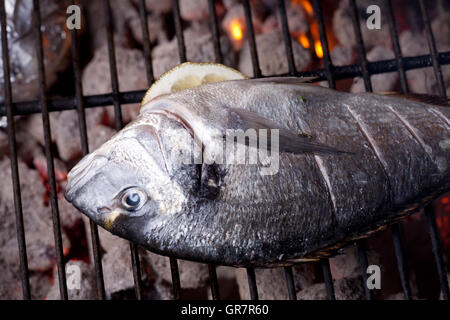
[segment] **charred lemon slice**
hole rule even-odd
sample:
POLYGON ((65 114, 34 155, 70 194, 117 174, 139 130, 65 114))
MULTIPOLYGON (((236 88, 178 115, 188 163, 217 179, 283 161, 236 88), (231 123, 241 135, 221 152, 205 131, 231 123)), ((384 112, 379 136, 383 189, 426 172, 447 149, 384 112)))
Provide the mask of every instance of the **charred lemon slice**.
POLYGON ((158 96, 175 92, 195 87, 203 84, 212 83, 230 80, 248 79, 246 75, 234 69, 218 63, 197 63, 187 62, 177 66, 163 74, 160 77, 147 91, 141 103, 141 106, 158 96))

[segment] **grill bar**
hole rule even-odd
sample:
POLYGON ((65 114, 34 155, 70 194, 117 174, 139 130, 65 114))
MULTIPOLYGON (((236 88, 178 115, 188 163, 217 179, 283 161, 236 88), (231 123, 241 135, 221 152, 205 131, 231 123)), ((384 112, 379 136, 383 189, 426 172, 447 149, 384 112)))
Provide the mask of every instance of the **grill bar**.
POLYGON ((327 38, 326 33, 324 19, 321 7, 319 0, 313 0, 314 10, 318 24, 319 35, 323 51, 323 56, 324 68, 329 85, 330 88, 334 89, 336 88, 335 79, 333 75, 334 67, 331 60, 329 47, 327 38))
POLYGON ((428 44, 432 58, 434 72, 438 83, 441 96, 446 97, 446 91, 441 67, 439 62, 437 49, 428 14, 426 8, 424 0, 419 0, 420 8, 421 8, 421 12, 425 27, 425 31, 427 39, 428 44))
POLYGON ((372 92, 372 84, 370 78, 369 66, 367 58, 363 39, 361 29, 357 6, 356 5, 355 0, 350 0, 350 4, 352 12, 352 22, 354 30, 358 52, 359 59, 365 86, 366 91, 372 92))
MULTIPOLYGON (((347 79, 357 77, 362 75, 360 65, 354 64, 346 66, 336 66, 333 72, 335 80, 347 79)), ((372 75, 390 72, 398 71, 397 62, 395 59, 389 59, 369 63, 369 70, 372 75)), ((423 68, 432 66, 431 55, 424 55, 413 57, 404 57, 404 67, 405 71, 423 68)), ((29 115, 41 112, 37 100, 35 100, 20 102, 13 102, 13 110, 15 115, 29 115)), ((85 108, 89 108, 112 105, 113 95, 109 93, 103 94, 84 96, 84 100, 85 108)), ((67 98, 58 98, 48 99, 49 112, 76 109, 76 103, 72 97, 67 98)), ((145 90, 120 92, 118 95, 119 100, 124 104, 139 103, 145 94, 145 90)), ((317 77, 314 81, 327 80, 326 72, 323 68, 313 71, 297 72, 295 76, 300 77, 317 77)), ((445 65, 450 64, 450 52, 439 53, 441 65, 445 65)), ((0 116, 6 116, 6 109, 4 103, 0 103, 0 116)), ((288 74, 281 74, 277 76, 285 76, 288 74)))
MULTIPOLYGON (((429 203, 425 208, 425 212, 429 229, 430 236, 432 244, 432 249, 437 269, 442 293, 444 300, 449 300, 449 287, 446 273, 446 269, 442 249, 442 242, 439 235, 439 231, 436 224, 436 219, 432 203, 429 203)), ((424 1, 420 0, 419 1, 422 17, 424 22, 426 35, 429 48, 432 58, 434 73, 439 86, 440 95, 446 98, 446 90, 441 67, 439 62, 437 49, 429 18, 424 1)))
POLYGON ((412 300, 410 287, 409 282, 409 270, 407 262, 405 258, 405 250, 402 242, 401 231, 401 223, 396 224, 391 226, 391 230, 392 234, 398 270, 399 271, 402 288, 405 300, 412 300))
POLYGON ((336 300, 335 295, 334 287, 330 268, 329 259, 326 259, 321 261, 321 265, 324 278, 327 295, 328 300, 336 300))
POLYGON ((431 204, 425 207, 425 213, 427 221, 429 227, 429 231, 432 247, 432 251, 434 256, 435 262, 440 284, 441 289, 444 300, 449 300, 450 293, 448 281, 446 273, 446 268, 443 256, 442 244, 439 233, 439 229, 437 228, 435 215, 434 210, 431 204))
MULTIPOLYGON (((71 33, 72 63, 74 75, 75 93, 75 97, 77 106, 77 110, 79 127, 82 152, 83 156, 89 154, 89 149, 84 106, 83 99, 83 94, 80 63, 79 50, 77 35, 77 31, 72 28, 71 33)), ((103 300, 106 298, 105 291, 100 249, 100 244, 98 231, 98 227, 90 218, 89 220, 91 237, 93 256, 93 260, 95 272, 98 299, 103 300)))
POLYGON ((247 275, 249 288, 250 298, 252 300, 258 300, 258 294, 256 281, 256 277, 254 268, 246 268, 247 275))
POLYGON ((38 0, 34 0, 33 3, 34 27, 34 32, 36 33, 37 45, 38 72, 39 90, 39 101, 42 112, 43 129, 45 145, 45 152, 47 163, 49 189, 50 193, 50 201, 54 235, 58 277, 59 281, 60 296, 62 300, 67 300, 68 298, 63 250, 58 203, 57 196, 55 175, 53 158, 51 132, 48 105, 46 90, 46 84, 44 60, 44 54, 42 40, 41 26, 40 5, 38 0))
POLYGON ((12 103, 12 97, 10 63, 8 47, 7 30, 6 19, 5 2, 0 0, 1 39, 2 43, 3 73, 4 73, 4 89, 7 118, 7 127, 11 169, 11 175, 13 187, 16 228, 16 232, 19 251, 19 256, 22 290, 23 300, 31 300, 29 277, 28 262, 25 237, 23 216, 19 174, 17 153, 16 136, 14 117, 12 103))
POLYGON ((173 12, 175 25, 176 37, 178 42, 178 46, 180 63, 183 63, 187 61, 186 56, 186 50, 183 31, 179 5, 179 0, 173 0, 173 12))
POLYGON ((386 0, 386 4, 385 6, 387 14, 390 34, 394 50, 395 56, 397 63, 402 90, 403 93, 409 93, 409 88, 406 75, 406 72, 404 68, 404 61, 401 50, 398 33, 397 28, 396 20, 395 19, 391 0, 386 0))
POLYGON ((215 5, 215 1, 213 0, 208 0, 209 12, 210 20, 210 24, 212 35, 214 46, 215 55, 215 59, 217 63, 222 63, 223 61, 223 56, 221 50, 220 35, 220 31, 219 27, 218 22, 215 5))
POLYGON ((368 280, 367 271, 368 263, 366 247, 366 239, 365 241, 364 239, 357 242, 357 246, 360 263, 363 281, 364 291, 365 289, 366 300, 372 300, 373 298, 371 290, 367 287, 367 278, 368 280))
POLYGON ((244 10, 246 25, 248 38, 248 42, 250 50, 254 76, 256 78, 261 77, 262 75, 259 63, 257 50, 256 45, 255 35, 253 26, 251 10, 249 0, 243 0, 242 2, 244 10))
POLYGON ((296 293, 294 278, 293 271, 293 267, 291 266, 286 266, 288 267, 284 267, 284 270, 287 287, 288 291, 288 295, 290 300, 297 300, 296 293))
POLYGON ((208 264, 209 275, 211 288, 211 292, 213 300, 220 300, 219 290, 219 286, 217 276, 216 266, 212 264, 208 264))
POLYGON ((288 22, 285 4, 285 0, 278 0, 278 10, 280 14, 280 17, 282 29, 283 40, 285 47, 286 52, 286 56, 288 63, 289 75, 295 75, 296 71, 292 46, 292 40, 290 35, 288 22))
POLYGON ((151 51, 150 39, 149 34, 147 20, 147 12, 145 4, 145 0, 139 0, 139 15, 141 24, 143 39, 143 45, 145 62, 146 70, 147 81, 149 86, 154 82, 154 78, 152 62, 151 51))
MULTIPOLYGON (((313 1, 314 10, 316 18, 318 25, 319 35, 323 51, 323 57, 324 69, 326 73, 326 77, 330 88, 335 89, 336 85, 333 73, 334 68, 331 60, 329 47, 328 42, 326 35, 324 19, 320 3, 318 0, 313 1)), ((335 300, 334 284, 333 283, 332 276, 330 268, 329 259, 321 261, 322 268, 327 294, 328 300, 335 300)))
MULTIPOLYGON (((364 43, 362 36, 361 28, 358 14, 358 10, 356 5, 355 0, 350 0, 350 4, 352 13, 352 23, 356 40, 356 43, 358 51, 359 64, 362 71, 362 74, 366 91, 372 92, 372 85, 370 77, 369 66, 366 54, 364 43)), ((367 300, 372 300, 373 298, 372 294, 370 290, 367 286, 367 271, 368 263, 367 259, 366 242, 365 240, 361 240, 357 243, 362 275, 363 280, 363 284, 365 291, 367 300)))
MULTIPOLYGON (((109 0, 103 0, 103 5, 105 20, 105 25, 107 37, 107 41, 110 75, 112 92, 111 96, 113 101, 116 131, 123 128, 123 121, 119 93, 119 88, 118 75, 116 61, 112 28, 112 18, 109 0)), ((131 242, 130 243, 131 259, 133 276, 135 285, 136 297, 139 300, 142 296, 142 280, 140 269, 140 265, 137 245, 131 242)))
POLYGON ((179 272, 177 259, 173 258, 174 257, 169 257, 170 261, 170 265, 172 280, 173 290, 174 300, 181 300, 181 288, 179 272))
MULTIPOLYGON (((173 0, 173 12, 175 24, 176 34, 179 52, 179 58, 181 64, 187 61, 186 54, 186 49, 184 39, 183 29, 179 5, 179 0, 173 0)), ((172 280, 174 300, 181 300, 181 285, 178 264, 177 259, 170 257, 170 264, 172 280)))

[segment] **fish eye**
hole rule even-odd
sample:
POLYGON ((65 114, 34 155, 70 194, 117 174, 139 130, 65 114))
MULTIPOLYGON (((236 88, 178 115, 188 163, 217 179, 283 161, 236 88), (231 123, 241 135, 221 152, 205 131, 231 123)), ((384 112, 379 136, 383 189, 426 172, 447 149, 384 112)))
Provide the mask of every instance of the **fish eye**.
POLYGON ((146 193, 140 188, 136 187, 132 187, 127 189, 123 191, 120 200, 121 206, 126 210, 131 211, 135 211, 141 209, 144 204, 146 203, 147 199, 148 198, 146 193))

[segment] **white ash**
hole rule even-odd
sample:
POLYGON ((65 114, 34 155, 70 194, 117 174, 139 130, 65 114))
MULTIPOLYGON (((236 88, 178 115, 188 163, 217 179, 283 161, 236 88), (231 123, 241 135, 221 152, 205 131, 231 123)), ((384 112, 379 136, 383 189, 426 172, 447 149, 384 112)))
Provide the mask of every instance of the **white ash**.
MULTIPOLYGON (((65 264, 66 272, 67 291, 69 300, 93 300, 97 299, 96 283, 94 271, 92 266, 82 261, 76 261, 70 260, 65 264), (75 269, 76 267, 80 271, 79 283, 77 278, 78 274, 75 269)), ((54 284, 48 292, 46 296, 47 300, 59 300, 60 298, 58 276, 56 268, 54 268, 53 276, 54 284)))
MULTIPOLYGON (((361 275, 361 269, 358 252, 356 246, 351 246, 353 247, 346 248, 343 254, 339 254, 329 259, 330 267, 333 279, 338 280, 345 278, 355 278, 361 275)), ((380 255, 372 250, 369 249, 365 252, 367 253, 368 261, 370 261, 370 264, 381 265, 380 260, 380 255)))
MULTIPOLYGON (((146 9, 150 12, 154 12, 159 14, 164 13, 166 13, 172 10, 172 1, 164 0, 145 0, 146 9)), ((132 0, 135 6, 138 7, 139 3, 139 0, 132 0)))
POLYGON ((181 17, 185 20, 190 21, 206 19, 210 16, 209 15, 208 0, 179 0, 180 11, 181 17))
POLYGON ((97 124, 91 129, 89 138, 88 142, 89 146, 89 150, 95 150, 100 147, 100 146, 111 138, 116 132, 115 130, 107 126, 101 124, 97 124))
POLYGON ((130 251, 128 242, 124 241, 121 244, 113 247, 102 257, 102 261, 104 273, 104 280, 107 297, 111 297, 112 294, 120 291, 132 289, 134 288, 134 280, 132 271, 130 251))
MULTIPOLYGON (((284 272, 284 268, 256 268, 255 270, 256 282, 258 290, 258 295, 260 299, 275 300, 288 300, 288 295, 284 272)), ((306 289, 313 285, 315 280, 315 276, 312 264, 300 264, 293 267, 295 288, 297 292, 301 292, 301 290, 306 289)), ((248 300, 250 299, 249 292, 247 274, 245 269, 241 268, 236 269, 236 277, 238 284, 241 299, 248 300)))
MULTIPOLYGON (((83 0, 83 7, 86 8, 86 15, 87 25, 85 29, 89 32, 89 38, 92 46, 95 50, 106 43, 107 36, 106 35, 104 9, 102 1, 83 0)), ((116 45, 129 46, 129 39, 127 27, 127 22, 133 15, 136 10, 130 0, 110 0, 110 5, 113 24, 114 40, 116 45)))
MULTIPOLYGON (((53 232, 50 207, 45 207, 43 197, 45 190, 36 170, 30 169, 19 160, 19 168, 23 213, 25 229, 29 270, 37 273, 49 270, 53 267, 56 258, 55 254, 53 232)), ((0 234, 0 264, 3 270, 7 269, 11 269, 15 274, 20 275, 19 266, 19 257, 15 222, 13 194, 9 159, 6 158, 0 162, 0 177, 3 182, 3 186, 0 191, 0 204, 1 226, 2 231, 0 234)), ((63 229, 62 231, 63 248, 67 251, 70 247, 70 243, 63 229)), ((20 279, 16 279, 19 283, 20 288, 20 279)), ((12 290, 11 294, 15 294, 12 290)))
POLYGON ((348 47, 340 45, 336 45, 333 49, 330 54, 333 65, 338 66, 343 66, 352 64, 354 61, 354 57, 353 53, 354 51, 352 47, 348 47))
MULTIPOLYGON (((433 67, 410 70, 406 72, 409 88, 412 92, 417 93, 440 94, 439 87, 434 71, 433 67)), ((405 31, 400 34, 400 44, 404 56, 412 56, 429 54, 428 44, 425 37, 422 35, 415 34, 410 31, 405 31)), ((450 94, 450 66, 446 65, 441 66, 447 93, 450 94)), ((444 43, 441 47, 441 50, 446 51, 450 50, 450 45, 446 46, 444 43)), ((442 43, 444 42, 438 41, 442 43)))
MULTIPOLYGON (((343 278, 339 280, 335 280, 333 281, 335 293, 336 300, 363 300, 365 296, 365 291, 364 291, 362 278, 357 277, 355 278, 343 278)), ((327 300, 327 295, 325 285, 324 283, 319 283, 311 286, 301 291, 297 295, 298 300, 327 300)))
MULTIPOLYGON (((145 72, 145 61, 141 51, 134 49, 127 49, 116 45, 115 51, 119 86, 119 91, 143 90, 148 88, 147 80, 145 72)), ((109 63, 107 47, 108 46, 104 45, 95 51, 94 57, 83 72, 82 79, 83 87, 85 95, 90 95, 108 93, 112 92, 111 85, 109 63)), ((122 106, 122 113, 124 124, 136 118, 139 112, 140 103, 122 106)), ((106 107, 109 120, 114 124, 114 107, 106 107)))
MULTIPOLYGON (((286 9, 289 30, 291 34, 300 35, 308 32, 309 28, 309 24, 306 17, 302 6, 291 3, 290 2, 286 9)), ((262 33, 269 32, 276 29, 281 30, 282 28, 280 19, 280 15, 277 11, 265 19, 262 28, 262 33)))
MULTIPOLYGON (((274 31, 256 36, 256 42, 258 53, 258 57, 262 74, 267 76, 285 74, 289 72, 285 48, 281 32, 277 31, 274 31)), ((311 61, 311 56, 310 51, 304 48, 296 41, 292 41, 293 52, 296 69, 297 71, 301 71, 309 65, 311 61)), ((248 44, 247 42, 243 48, 241 53, 239 67, 240 71, 248 75, 253 75, 251 56, 248 44)))
MULTIPOLYGON (((378 74, 371 76, 372 87, 374 92, 387 92, 394 91, 398 82, 398 72, 391 72, 389 73, 378 74)), ((376 46, 368 52, 367 57, 368 61, 372 62, 391 59, 395 58, 394 54, 392 50, 383 46, 376 46)), ((355 93, 366 92, 363 78, 358 77, 355 78, 352 86, 349 92, 355 93)))
POLYGON ((450 11, 444 12, 446 11, 441 11, 439 15, 432 21, 432 29, 436 42, 436 46, 439 52, 447 51, 450 46, 450 11))
MULTIPOLYGON (((150 42, 156 42, 156 41, 160 43, 165 42, 168 40, 165 26, 163 18, 160 14, 155 13, 151 12, 147 17, 147 25, 149 37, 150 42)), ((131 31, 133 37, 138 43, 143 44, 143 40, 142 27, 138 12, 136 11, 134 15, 128 20, 127 24, 131 31)))
MULTIPOLYGON (((205 34, 193 28, 189 28, 184 31, 184 36, 186 48, 186 52, 187 60, 191 62, 215 62, 215 52, 211 34, 209 32, 205 34)), ((154 74, 156 78, 180 63, 179 59, 177 39, 175 38, 169 42, 161 44, 154 48, 152 54, 153 60, 154 74)), ((229 65, 233 65, 233 54, 231 46, 227 38, 223 36, 221 38, 221 49, 224 60, 224 64, 229 65)))
MULTIPOLYGON (((365 46, 368 48, 378 45, 390 46, 390 38, 389 27, 386 19, 381 19, 381 29, 369 29, 366 24, 367 14, 364 12, 369 5, 377 5, 382 7, 382 0, 368 0, 366 1, 358 1, 357 3, 361 28, 362 35, 365 46)), ((356 40, 352 20, 352 10, 348 1, 341 1, 338 9, 334 12, 332 24, 334 33, 341 44, 346 47, 356 47, 356 40)))
MULTIPOLYGON (((207 265, 179 259, 178 264, 181 287, 184 289, 195 289, 207 286, 209 278, 207 265)), ((142 258, 148 263, 161 279, 170 283, 172 282, 170 264, 169 258, 146 251, 142 258)))

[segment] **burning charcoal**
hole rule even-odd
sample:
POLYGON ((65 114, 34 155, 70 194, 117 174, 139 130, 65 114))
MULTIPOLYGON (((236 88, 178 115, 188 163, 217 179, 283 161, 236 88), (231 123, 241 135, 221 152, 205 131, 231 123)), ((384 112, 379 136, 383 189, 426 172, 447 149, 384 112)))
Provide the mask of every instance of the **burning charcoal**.
MULTIPOLYGON (((239 51, 242 47, 243 43, 246 32, 246 24, 245 19, 244 10, 241 3, 230 8, 227 12, 222 22, 222 27, 227 33, 229 38, 232 43, 234 49, 239 51)), ((262 21, 260 16, 253 3, 252 3, 252 17, 253 27, 256 35, 262 31, 262 21)))
MULTIPOLYGON (((97 298, 95 277, 92 266, 81 261, 70 260, 65 264, 69 300, 93 300, 97 298), (80 276, 79 283, 77 278, 78 274, 80 276)), ((60 300, 60 297, 57 271, 55 267, 53 274, 54 284, 48 292, 45 299, 52 300, 60 300)))
MULTIPOLYGON (((296 4, 292 2, 288 2, 291 4, 287 8, 287 16, 289 29, 290 33, 295 35, 306 34, 309 29, 309 25, 307 19, 303 10, 301 6, 296 4)), ((281 30, 280 17, 279 13, 275 13, 266 18, 262 27, 262 32, 264 33, 269 32, 275 30, 281 30)))
MULTIPOLYGON (((208 272, 208 268, 206 264, 202 264, 189 261, 182 260, 178 260, 178 264, 180 276, 181 287, 184 289, 195 289, 205 287, 209 279, 208 272)), ((148 251, 143 256, 143 257, 157 274, 165 281, 171 283, 172 280, 170 267, 169 258, 164 256, 154 254, 148 251)))
MULTIPOLYGON (((28 168, 23 163, 19 161, 19 167, 21 187, 22 202, 29 266, 30 270, 39 271, 47 270, 52 268, 55 262, 54 241, 50 208, 44 205, 45 186, 41 181, 37 171, 28 168)), ((10 164, 8 158, 0 162, 0 178, 3 182, 3 186, 0 191, 0 212, 2 223, 2 231, 0 234, 0 258, 6 263, 10 265, 18 265, 19 261, 15 224, 14 210, 12 185, 10 173, 10 164)), ((67 252, 70 248, 70 243, 64 232, 62 231, 64 251, 67 252)))
MULTIPOLYGON (((377 45, 390 46, 390 40, 389 27, 386 19, 381 18, 381 29, 369 29, 366 24, 366 20, 369 15, 366 12, 367 7, 371 5, 377 5, 383 8, 383 0, 366 0, 364 1, 357 1, 359 15, 362 34, 365 46, 370 48, 377 45)), ((355 35, 352 22, 352 9, 349 4, 348 0, 340 1, 339 7, 335 12, 333 18, 333 31, 340 43, 342 45, 346 47, 355 47, 356 45, 355 35)))
MULTIPOLYGON (((170 12, 172 8, 172 1, 151 0, 145 0, 146 7, 147 11, 152 12, 158 13, 158 14, 170 12)), ((136 7, 139 3, 139 0, 132 0, 136 7)))
MULTIPOLYGON (((256 42, 261 71, 262 71, 263 75, 276 75, 288 73, 288 63, 286 57, 286 53, 281 32, 277 31, 267 33, 256 36, 256 42)), ((310 52, 304 48, 296 41, 292 41, 294 58, 297 71, 299 71, 307 67, 311 60, 310 52)), ((248 44, 245 44, 241 53, 239 67, 240 71, 248 75, 252 75, 253 73, 250 52, 248 44)))
POLYGON ((108 140, 114 135, 116 131, 113 129, 109 127, 104 125, 99 124, 92 128, 90 132, 89 141, 89 150, 95 150, 108 140))
MULTIPOLYGON (((390 72, 392 73, 387 73, 375 75, 371 76, 373 91, 378 92, 388 92, 394 90, 398 81, 398 72, 390 72)), ((375 46, 367 55, 367 59, 372 62, 390 59, 394 59, 394 54, 392 50, 382 46, 375 46)), ((353 93, 366 92, 363 79, 359 77, 354 79, 354 82, 350 90, 353 93)))
MULTIPOLYGON (((119 91, 130 91, 148 88, 145 72, 145 62, 141 51, 133 49, 126 49, 116 45, 116 59, 119 82, 119 91)), ((107 46, 105 45, 95 51, 94 57, 84 70, 83 75, 83 82, 84 94, 89 95, 107 93, 111 93, 111 86, 109 64, 107 46)), ((122 107, 123 122, 127 123, 136 117, 139 111, 140 104, 133 104, 131 105, 122 107)), ((113 107, 106 108, 108 117, 107 121, 112 125, 114 124, 114 111, 113 107)))
MULTIPOLYGON (((236 278, 236 272, 234 267, 216 266, 216 270, 220 293, 220 298, 223 300, 239 300, 239 295, 238 293, 239 289, 236 278)), ((212 300, 212 295, 210 290, 208 290, 208 300, 212 300)))
POLYGON ((336 45, 333 49, 331 53, 331 59, 334 65, 337 66, 343 66, 351 64, 353 61, 353 48, 351 47, 345 47, 341 45, 336 45))
POLYGON ((441 52, 447 51, 450 46, 450 11, 444 12, 446 11, 441 11, 441 13, 433 20, 432 25, 433 34, 435 38, 438 51, 441 52))
MULTIPOLYGON (((110 0, 110 6, 113 24, 114 38, 115 45, 125 46, 125 47, 129 46, 129 37, 127 27, 127 23, 133 16, 136 10, 130 0, 110 0)), ((89 33, 89 38, 91 39, 92 47, 96 49, 102 47, 106 42, 106 32, 104 16, 103 14, 104 10, 102 1, 86 1, 85 5, 87 13, 86 19, 88 23, 86 28, 89 33)), ((165 0, 160 2, 166 2, 165 0)))
MULTIPOLYGON (((277 268, 261 269, 257 268, 255 272, 259 298, 273 300, 288 299, 288 293, 285 279, 284 270, 283 268, 277 268)), ((302 264, 293 266, 294 278, 296 292, 300 292, 304 289, 307 290, 313 285, 315 277, 313 267, 311 264, 302 264)), ((236 270, 236 277, 239 287, 240 298, 246 300, 250 299, 248 285, 247 273, 245 269, 240 268, 236 270)))
POLYGON ((209 15, 208 0, 180 0, 180 9, 181 17, 185 20, 189 21, 207 19, 209 15))
MULTIPOLYGON (((188 28, 184 33, 186 48, 187 60, 193 62, 214 62, 215 60, 214 46, 209 32, 205 34, 198 31, 198 28, 188 28)), ((164 72, 179 64, 178 47, 176 37, 172 41, 158 45, 152 52, 155 77, 159 77, 164 72)), ((224 64, 228 65, 232 65, 232 51, 228 39, 225 37, 221 37, 221 48, 224 59, 224 64)))
MULTIPOLYGON (((166 42, 168 40, 166 30, 164 23, 163 16, 159 14, 151 12, 147 17, 147 26, 149 34, 149 39, 151 43, 157 41, 160 43, 166 42)), ((135 40, 141 44, 143 43, 143 38, 141 21, 138 14, 137 10, 133 16, 129 18, 128 25, 135 40)))
POLYGON ((8 156, 9 151, 8 150, 9 146, 8 145, 8 137, 5 131, 0 130, 0 160, 2 160, 4 156, 8 156))
MULTIPOLYGON (((355 278, 361 275, 361 269, 358 252, 356 247, 350 247, 345 250, 344 254, 340 254, 333 257, 329 259, 331 272, 334 280, 339 280, 345 278, 355 278)), ((367 250, 368 261, 372 264, 380 265, 380 257, 377 253, 372 250, 367 250)))
MULTIPOLYGON (((74 110, 69 110, 52 114, 52 136, 58 148, 59 156, 66 161, 72 160, 80 156, 81 156, 81 144, 80 131, 77 112, 74 110)), ((100 107, 96 110, 92 109, 90 110, 86 110, 86 120, 87 128, 91 128, 102 120, 102 113, 100 107)))
MULTIPOLYGON (((364 299, 365 295, 362 278, 358 277, 353 278, 343 278, 339 280, 333 280, 334 284, 335 296, 337 300, 360 300, 364 299)), ((319 283, 311 286, 301 291, 297 295, 298 300, 327 300, 327 295, 324 283, 319 283)))
MULTIPOLYGON (((408 71, 407 74, 408 83, 411 91, 417 93, 439 94, 439 87, 432 67, 425 68, 408 71)), ((426 39, 423 35, 414 34, 410 31, 405 31, 400 36, 400 43, 404 56, 412 56, 429 54, 428 45, 426 39)), ((444 83, 447 84, 447 93, 450 93, 450 66, 442 66, 442 70, 444 78, 444 83)), ((446 51, 450 50, 450 46, 444 44, 441 49, 442 51, 446 51)))

